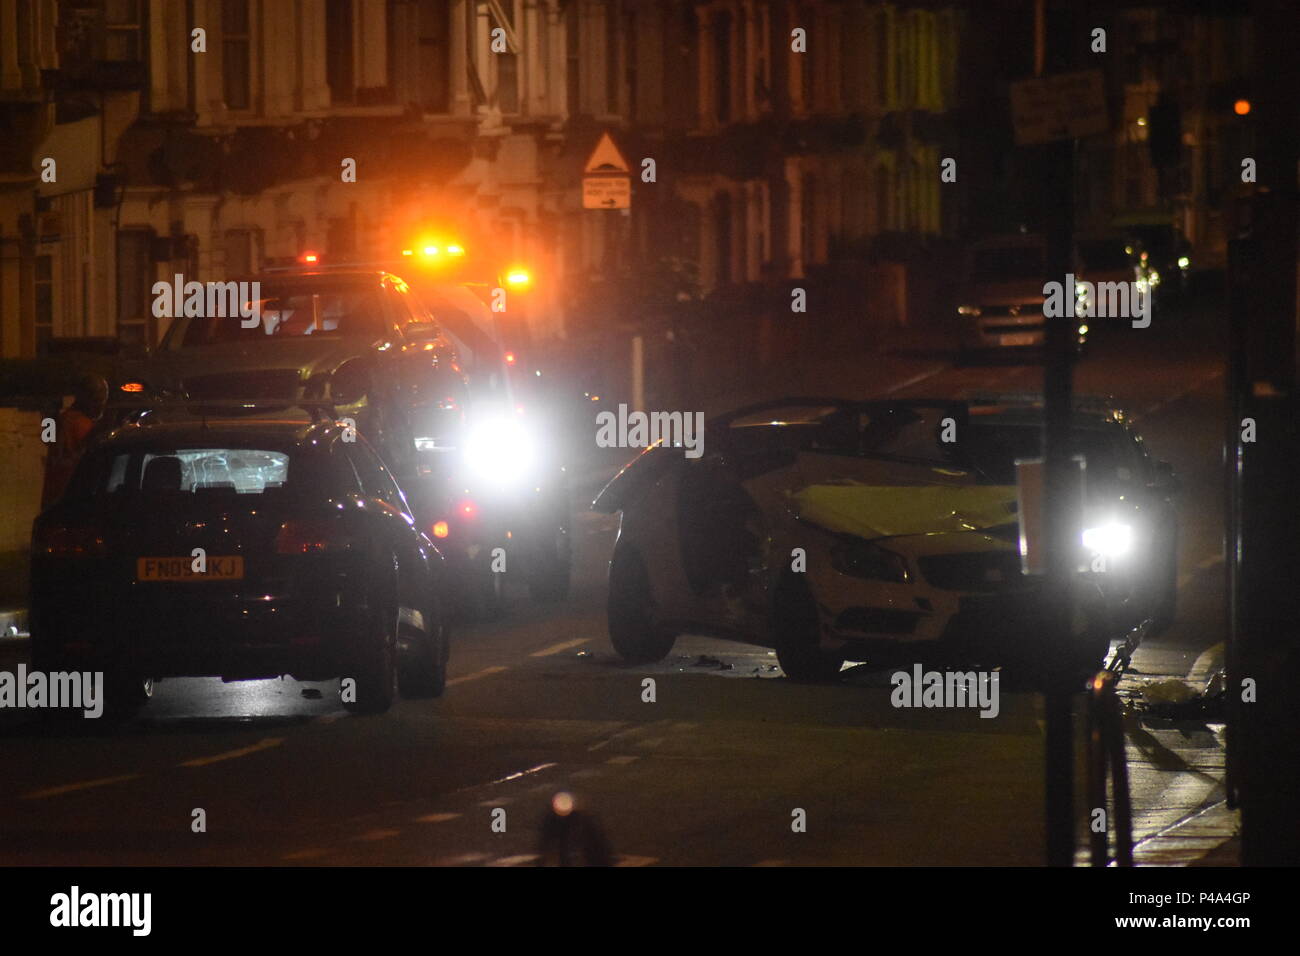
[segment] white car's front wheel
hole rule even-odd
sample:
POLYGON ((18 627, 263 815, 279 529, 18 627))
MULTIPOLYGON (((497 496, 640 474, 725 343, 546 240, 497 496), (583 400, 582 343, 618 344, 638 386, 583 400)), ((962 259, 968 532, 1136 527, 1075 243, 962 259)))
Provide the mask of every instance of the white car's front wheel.
POLYGON ((790 679, 797 682, 819 683, 833 681, 840 671, 843 661, 828 654, 820 648, 820 619, 813 597, 806 584, 786 581, 782 585, 776 597, 774 608, 774 640, 778 661, 782 669, 790 679))
POLYGON ((663 659, 671 650, 677 635, 657 625, 654 619, 654 601, 647 573, 639 555, 627 546, 616 546, 610 566, 608 608, 608 626, 611 643, 618 654, 631 663, 648 663, 663 659))

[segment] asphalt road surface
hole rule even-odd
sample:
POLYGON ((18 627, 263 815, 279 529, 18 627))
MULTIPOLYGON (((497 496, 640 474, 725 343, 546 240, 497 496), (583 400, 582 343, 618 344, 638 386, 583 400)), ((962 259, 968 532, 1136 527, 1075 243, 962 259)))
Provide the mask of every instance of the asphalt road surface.
MULTIPOLYGON (((998 719, 980 719, 977 712, 891 708, 887 675, 853 667, 836 686, 801 686, 784 679, 770 651, 685 635, 662 664, 635 668, 617 660, 605 635, 603 578, 616 520, 584 511, 577 521, 574 592, 565 604, 539 608, 513 585, 504 620, 456 633, 447 695, 436 701, 402 701, 385 717, 347 717, 333 684, 176 679, 161 682, 145 714, 122 725, 87 720, 54 726, 9 713, 0 725, 0 864, 521 865, 535 860, 539 822, 554 793, 567 790, 597 816, 621 865, 1030 864, 1042 863, 1042 704, 1037 695, 1004 693, 998 719), (646 676, 656 679, 656 701, 642 701, 646 676), (791 828, 801 809, 805 832, 791 828), (207 827, 196 833, 197 809, 207 827)), ((1140 653, 1121 689, 1135 699, 1148 681, 1206 669, 1222 636, 1220 445, 1222 352, 1205 321, 1195 328, 1174 324, 1102 339, 1077 370, 1078 390, 1113 393, 1133 410, 1154 454, 1171 461, 1183 480, 1179 622, 1140 653)), ((1155 768, 1134 778, 1138 837, 1148 846, 1218 799, 1221 750, 1215 727, 1146 723, 1129 728, 1132 757, 1155 768)), ((973 391, 1040 389, 1041 368, 1005 362, 957 368, 944 353, 919 351, 805 371, 816 393, 952 395, 973 391)))

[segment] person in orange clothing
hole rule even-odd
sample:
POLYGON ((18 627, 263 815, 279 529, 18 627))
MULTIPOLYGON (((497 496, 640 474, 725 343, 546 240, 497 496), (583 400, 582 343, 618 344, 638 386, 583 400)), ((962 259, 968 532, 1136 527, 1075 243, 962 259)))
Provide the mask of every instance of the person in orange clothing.
POLYGON ((55 441, 46 458, 42 499, 42 511, 54 503, 62 494, 88 443, 88 438, 102 414, 108 397, 108 384, 101 376, 90 374, 81 378, 75 386, 73 403, 59 413, 55 428, 55 441))

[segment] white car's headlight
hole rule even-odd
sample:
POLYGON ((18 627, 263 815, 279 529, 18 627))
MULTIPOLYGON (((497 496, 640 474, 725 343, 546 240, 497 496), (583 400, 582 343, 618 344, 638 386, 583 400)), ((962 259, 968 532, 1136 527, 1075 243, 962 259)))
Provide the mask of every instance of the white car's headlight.
POLYGON ((502 484, 528 480, 536 459, 536 447, 533 437, 520 422, 502 418, 481 421, 469 426, 464 444, 464 457, 466 466, 472 476, 502 484))
POLYGON ((1085 529, 1082 535, 1083 546, 1086 550, 1110 558, 1118 557, 1128 554, 1132 549, 1134 541, 1134 531, 1131 525, 1118 522, 1108 522, 1108 523, 1085 529))

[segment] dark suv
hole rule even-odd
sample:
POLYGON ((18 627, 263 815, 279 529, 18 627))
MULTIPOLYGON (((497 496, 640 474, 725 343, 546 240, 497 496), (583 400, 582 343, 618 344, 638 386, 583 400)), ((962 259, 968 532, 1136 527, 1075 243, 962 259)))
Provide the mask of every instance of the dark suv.
POLYGON ((407 475, 414 466, 415 438, 437 435, 463 412, 465 382, 450 342, 401 278, 384 271, 337 271, 267 273, 244 280, 260 284, 257 322, 239 317, 180 316, 174 319, 155 353, 139 367, 128 369, 118 398, 150 404, 156 399, 177 397, 199 401, 332 400, 338 418, 351 418, 397 474, 407 475))
POLYGON ((352 687, 341 685, 344 706, 360 712, 385 711, 400 687, 407 696, 437 696, 443 691, 448 654, 442 557, 430 539, 419 531, 402 492, 367 441, 319 414, 317 420, 295 409, 249 410, 253 418, 215 418, 191 405, 182 409, 150 411, 108 435, 80 463, 63 498, 35 520, 32 539, 31 624, 34 665, 43 671, 92 670, 105 672, 108 703, 122 712, 147 701, 154 677, 217 676, 232 680, 290 675, 301 680, 353 679, 352 687))

